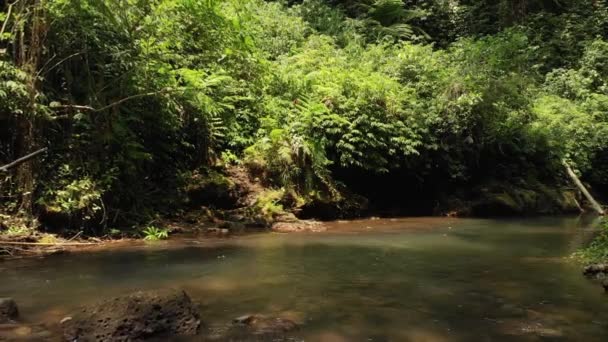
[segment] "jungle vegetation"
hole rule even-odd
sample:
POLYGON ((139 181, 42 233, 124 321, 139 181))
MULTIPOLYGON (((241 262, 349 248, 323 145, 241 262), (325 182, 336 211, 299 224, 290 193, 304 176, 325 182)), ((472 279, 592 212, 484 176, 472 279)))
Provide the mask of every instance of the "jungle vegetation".
POLYGON ((371 203, 396 202, 426 210, 435 207, 441 197, 471 189, 524 189, 527 195, 570 186, 562 164, 564 160, 599 193, 608 187, 608 3, 598 0, 311 0, 296 1, 221 0, 7 0, 0 5, 0 166, 44 147, 46 153, 0 174, 0 197, 3 217, 41 218, 26 225, 47 229, 49 217, 66 216, 65 227, 95 234, 146 224, 155 217, 180 212, 186 204, 185 188, 195 179, 223 177, 225 168, 236 165, 246 168, 270 189, 259 207, 270 212, 320 203, 347 203, 350 198, 366 197, 371 203))

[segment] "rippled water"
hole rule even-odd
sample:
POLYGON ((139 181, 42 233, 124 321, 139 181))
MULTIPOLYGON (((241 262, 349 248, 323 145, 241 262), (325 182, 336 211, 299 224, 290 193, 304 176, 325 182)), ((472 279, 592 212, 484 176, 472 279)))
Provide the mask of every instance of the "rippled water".
POLYGON ((542 341, 547 340, 608 341, 608 298, 600 287, 581 276, 580 268, 564 258, 593 236, 593 224, 579 218, 555 218, 496 220, 420 218, 422 219, 368 220, 332 223, 328 232, 309 234, 258 234, 221 240, 191 239, 90 253, 63 255, 34 260, 16 260, 0 263, 0 297, 9 296, 17 300, 26 321, 57 321, 81 304, 138 289, 151 289, 168 286, 184 288, 201 306, 202 319, 211 326, 219 326, 240 315, 254 313, 285 317, 298 322, 303 326, 295 337, 309 341, 542 341))

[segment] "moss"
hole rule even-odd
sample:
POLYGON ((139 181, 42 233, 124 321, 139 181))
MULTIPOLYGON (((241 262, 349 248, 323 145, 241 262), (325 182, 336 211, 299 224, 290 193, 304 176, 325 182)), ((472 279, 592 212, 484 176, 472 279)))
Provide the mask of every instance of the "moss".
POLYGON ((493 192, 486 192, 481 198, 475 201, 472 205, 471 214, 478 216, 492 216, 515 215, 521 214, 523 208, 521 203, 514 196, 507 192, 501 192, 497 193, 493 192))
POLYGON ((515 198, 517 198, 520 208, 533 208, 537 207, 540 195, 537 191, 526 189, 515 189, 514 193, 515 198))
POLYGON ((576 197, 576 192, 571 190, 566 190, 561 192, 560 205, 563 211, 573 212, 579 209, 579 204, 576 197))
POLYGON ((601 231, 595 239, 588 246, 577 251, 571 256, 576 260, 582 263, 588 264, 595 263, 603 263, 608 261, 608 221, 604 220, 602 223, 601 231))
POLYGON ((508 193, 500 193, 498 194, 491 194, 490 196, 490 200, 499 203, 510 210, 516 212, 522 211, 522 207, 521 200, 518 201, 517 197, 514 196, 508 193))
POLYGON ((224 174, 216 170, 212 169, 203 169, 205 170, 193 172, 188 178, 188 183, 185 189, 188 191, 202 187, 215 186, 230 189, 234 187, 234 183, 224 174))
POLYGON ((286 213, 282 204, 280 203, 283 198, 285 194, 285 189, 267 189, 260 193, 259 193, 253 206, 254 209, 263 217, 268 221, 272 221, 275 217, 286 213))
POLYGON ((51 244, 58 243, 60 240, 54 235, 48 234, 44 234, 39 240, 38 242, 41 243, 46 243, 51 244))

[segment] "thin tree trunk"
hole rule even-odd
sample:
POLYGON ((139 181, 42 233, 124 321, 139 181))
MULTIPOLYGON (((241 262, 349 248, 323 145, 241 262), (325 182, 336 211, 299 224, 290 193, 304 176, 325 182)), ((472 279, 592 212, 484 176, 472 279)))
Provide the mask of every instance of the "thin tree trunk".
MULTIPOLYGON (((29 216, 32 212, 34 186, 34 169, 31 164, 26 164, 21 167, 16 169, 15 173, 18 191, 21 195, 20 208, 24 210, 29 216)), ((15 153, 22 154, 26 151, 34 146, 33 142, 32 125, 31 119, 25 118, 18 119, 17 129, 18 139, 15 148, 15 153)))
MULTIPOLYGON (((14 38, 13 43, 13 56, 15 65, 27 74, 27 88, 29 96, 29 102, 23 114, 16 116, 16 139, 14 147, 14 155, 23 155, 39 146, 36 137, 37 130, 38 132, 36 106, 39 86, 37 76, 38 69, 43 49, 43 42, 46 36, 47 26, 43 4, 44 0, 24 0, 14 3, 18 5, 15 15, 18 19, 27 22, 22 26, 17 25, 13 29, 14 38)), ((33 193, 36 187, 35 176, 36 165, 29 163, 16 169, 15 176, 17 190, 21 195, 20 208, 26 215, 31 215, 33 208, 33 193)))
POLYGON ((595 211, 600 215, 604 215, 606 213, 602 207, 593 197, 585 187, 569 165, 564 159, 563 164, 569 176, 573 182, 579 189, 590 203, 595 211))

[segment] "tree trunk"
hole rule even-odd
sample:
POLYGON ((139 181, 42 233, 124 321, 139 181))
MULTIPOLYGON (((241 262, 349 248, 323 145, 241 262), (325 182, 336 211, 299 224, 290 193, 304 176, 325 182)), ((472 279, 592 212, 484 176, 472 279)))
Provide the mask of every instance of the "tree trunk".
POLYGON ((601 205, 597 202, 585 187, 569 165, 564 159, 563 163, 569 176, 573 182, 579 189, 581 191, 592 206, 595 211, 600 215, 604 215, 604 210, 601 205))

